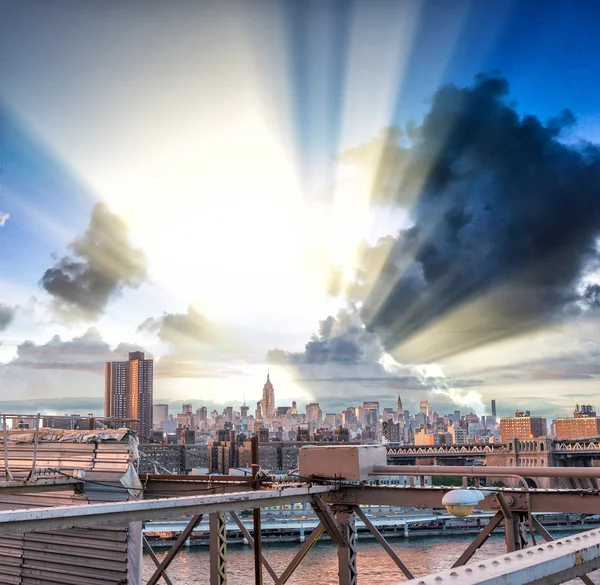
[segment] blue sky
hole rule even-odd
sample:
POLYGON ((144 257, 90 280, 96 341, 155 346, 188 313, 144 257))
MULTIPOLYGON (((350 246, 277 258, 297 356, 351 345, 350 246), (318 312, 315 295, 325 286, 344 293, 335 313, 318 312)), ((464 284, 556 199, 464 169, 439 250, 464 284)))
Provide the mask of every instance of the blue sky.
MULTIPOLYGON (((347 149, 369 141, 382 127, 421 122, 437 89, 448 82, 464 88, 481 72, 499 71, 510 83, 510 98, 520 114, 534 114, 544 122, 568 107, 578 120, 561 140, 600 142, 600 38, 595 31, 600 9, 594 2, 471 1, 233 2, 218 7, 203 2, 59 2, 0 1, 0 212, 10 214, 0 231, 0 302, 14 312, 14 319, 0 333, 0 403, 15 399, 37 411, 41 398, 101 400, 103 359, 113 359, 120 343, 142 346, 162 363, 154 395, 169 400, 192 399, 199 404, 258 398, 266 366, 265 355, 272 347, 300 353, 323 319, 346 305, 347 299, 328 295, 332 264, 352 274, 361 240, 397 233, 409 212, 372 209, 367 191, 341 188, 339 155, 347 149), (85 235, 97 202, 106 203, 110 221, 125 220, 127 252, 143 251, 145 275, 128 273, 110 281, 107 296, 95 312, 83 316, 39 284, 46 271, 74 252, 69 246, 85 235), (71 360, 69 368, 49 358, 47 345, 55 335, 81 343, 55 347, 71 360), (38 348, 25 360, 18 350, 27 339, 38 348), (96 357, 79 366, 82 352, 96 357)), ((584 367, 593 338, 570 324, 568 330, 539 332, 534 344, 524 339, 483 353, 491 365, 520 373, 519 383, 465 366, 473 355, 455 356, 440 366, 454 380, 467 381, 461 394, 441 395, 397 378, 414 377, 413 364, 403 364, 374 383, 370 364, 320 364, 307 370, 275 365, 274 380, 282 401, 317 399, 336 408, 340 396, 357 401, 378 395, 391 403, 398 388, 415 402, 424 394, 450 412, 453 399, 482 411, 491 396, 505 396, 510 407, 534 403, 552 387, 547 413, 571 408, 574 393, 594 400, 596 373, 584 367), (539 377, 541 353, 531 350, 526 367, 515 365, 518 344, 544 347, 538 336, 551 339, 555 355, 578 354, 577 373, 562 361, 560 375, 539 377)))

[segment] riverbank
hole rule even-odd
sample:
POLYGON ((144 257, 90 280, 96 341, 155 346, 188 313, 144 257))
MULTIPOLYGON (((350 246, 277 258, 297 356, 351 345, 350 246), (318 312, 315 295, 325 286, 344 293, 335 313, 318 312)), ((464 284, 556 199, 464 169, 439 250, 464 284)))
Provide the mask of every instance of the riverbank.
MULTIPOLYGON (((417 517, 373 518, 369 519, 387 539, 400 539, 445 537, 460 537, 478 533, 492 515, 488 514, 480 514, 464 519, 458 519, 448 515, 419 516, 417 517)), ((302 543, 318 523, 316 519, 263 522, 262 529, 262 541, 267 545, 271 543, 302 543)), ((600 523, 595 519, 591 523, 586 516, 557 514, 541 514, 535 516, 547 529, 565 532, 578 532, 600 527, 600 523)), ((159 549, 171 546, 185 527, 186 521, 163 523, 148 523, 144 530, 146 537, 153 548, 159 549)), ((186 546, 209 546, 209 531, 207 522, 199 525, 186 542, 186 546)), ((227 522, 227 544, 244 546, 248 544, 238 526, 233 522, 227 522)), ((358 519, 356 525, 358 540, 374 539, 373 533, 358 519)), ((247 529, 252 533, 252 523, 244 522, 247 529)), ((500 526, 495 531, 502 534, 504 528, 500 526)), ((324 534, 321 538, 328 541, 328 535, 324 534)))

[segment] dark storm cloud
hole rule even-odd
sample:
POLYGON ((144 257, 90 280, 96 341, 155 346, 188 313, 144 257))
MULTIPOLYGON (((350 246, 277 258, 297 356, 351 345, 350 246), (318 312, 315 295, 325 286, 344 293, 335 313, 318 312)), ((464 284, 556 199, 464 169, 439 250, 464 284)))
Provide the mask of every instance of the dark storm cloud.
POLYGON ((0 303, 0 331, 7 329, 14 319, 16 311, 16 307, 14 307, 4 304, 0 303))
POLYGON ((377 336, 370 332, 366 331, 356 311, 348 310, 343 310, 338 313, 337 318, 330 316, 319 322, 319 330, 306 345, 304 352, 289 352, 279 349, 269 350, 267 358, 270 363, 313 364, 342 363, 342 364, 373 363, 378 363, 383 354, 383 349, 377 336))
POLYGON ((84 234, 73 241, 70 245, 72 256, 65 256, 45 272, 40 282, 44 289, 53 296, 56 309, 60 314, 77 318, 93 319, 102 313, 110 299, 117 295, 126 287, 137 288, 146 277, 146 263, 143 251, 133 248, 130 242, 127 226, 121 218, 109 212, 105 204, 97 203, 93 210, 89 226, 84 234))
POLYGON ((113 351, 96 328, 90 327, 83 335, 64 342, 57 334, 47 343, 39 345, 31 341, 26 341, 17 346, 17 356, 4 367, 19 366, 35 369, 58 369, 81 370, 99 373, 103 373, 105 361, 126 360, 128 351, 143 351, 139 346, 122 342, 113 351))
MULTIPOLYGON (((520 116, 510 102, 508 82, 503 78, 479 76, 471 87, 443 86, 433 97, 431 108, 421 125, 403 131, 394 128, 346 154, 344 159, 355 164, 368 164, 377 153, 378 169, 372 195, 374 205, 401 206, 410 211, 411 227, 364 250, 357 283, 351 294, 353 301, 364 301, 362 316, 369 329, 379 333, 387 350, 398 348, 397 358, 413 361, 428 361, 546 324, 576 295, 574 286, 586 261, 595 254, 594 244, 600 231, 600 151, 593 145, 577 148, 560 143, 560 132, 574 121, 568 111, 545 123, 533 116, 520 116), (425 331, 429 335, 426 341, 417 337, 425 331)), ((591 302, 597 303, 597 290, 588 292, 591 302)))
POLYGON ((587 286, 586 286, 580 298, 581 303, 588 309, 596 310, 600 309, 600 285, 596 284, 592 284, 587 286))

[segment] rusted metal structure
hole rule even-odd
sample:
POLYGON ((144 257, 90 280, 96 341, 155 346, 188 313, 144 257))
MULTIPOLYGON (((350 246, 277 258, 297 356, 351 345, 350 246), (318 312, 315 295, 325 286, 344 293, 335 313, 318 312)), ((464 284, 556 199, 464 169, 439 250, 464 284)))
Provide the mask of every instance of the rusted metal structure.
MULTIPOLYGON (((297 482, 277 483, 257 471, 252 478, 147 475, 142 477, 147 499, 135 499, 135 488, 122 485, 134 458, 131 444, 127 448, 127 470, 120 480, 122 490, 105 489, 101 496, 91 487, 103 482, 96 476, 91 484, 89 474, 108 462, 102 450, 117 448, 121 441, 106 443, 92 441, 93 454, 85 474, 71 472, 81 482, 79 494, 73 485, 66 485, 63 499, 49 499, 57 494, 35 493, 36 505, 13 506, 0 512, 0 543, 14 542, 13 564, 5 563, 11 579, 0 583, 56 583, 59 574, 63 583, 89 583, 93 585, 141 583, 141 533, 134 530, 145 520, 158 520, 188 515, 192 518, 162 561, 148 548, 156 569, 147 584, 171 583, 167 569, 202 517, 208 515, 210 522, 211 585, 227 584, 226 512, 230 514, 252 547, 261 570, 255 571, 256 583, 263 583, 262 569, 276 585, 285 584, 320 537, 326 533, 337 546, 339 585, 353 585, 359 582, 356 561, 356 521, 363 522, 398 568, 398 578, 414 579, 409 563, 402 559, 363 512, 360 506, 377 504, 403 507, 442 508, 442 497, 454 488, 418 486, 422 475, 459 475, 470 483, 500 473, 516 478, 517 487, 495 488, 480 487, 483 492, 477 509, 494 513, 486 525, 448 571, 440 575, 417 578, 410 582, 421 585, 447 580, 452 583, 557 583, 575 577, 592 584, 586 574, 600 566, 600 533, 593 531, 555 542, 535 516, 536 512, 600 513, 600 492, 596 490, 552 490, 531 488, 521 473, 548 474, 573 473, 591 477, 600 477, 600 470, 584 468, 545 468, 529 469, 518 468, 385 466, 385 448, 340 447, 309 447, 302 455, 297 482), (241 521, 236 511, 301 502, 309 501, 319 521, 287 567, 277 574, 261 547, 261 532, 255 527, 251 532, 241 521), (505 526, 507 555, 481 563, 468 564, 472 557, 497 527, 505 526), (397 474, 416 478, 415 485, 397 486, 372 485, 364 482, 397 474), (59 553, 45 549, 46 544, 72 547, 59 553), (94 556, 87 556, 81 549, 93 550, 84 543, 94 538, 94 556), (50 554, 61 554, 61 565, 50 554), (548 544, 537 544, 536 535, 548 544), (120 572, 109 563, 120 563, 120 572), (51 569, 52 579, 43 576, 51 569), (37 574, 30 573, 35 562, 37 574), (499 579, 510 574, 510 581, 499 579)), ((72 454, 62 460, 83 464, 72 454)), ((24 457, 23 472, 32 461, 24 457)), ((18 468, 10 446, 11 462, 18 468)))

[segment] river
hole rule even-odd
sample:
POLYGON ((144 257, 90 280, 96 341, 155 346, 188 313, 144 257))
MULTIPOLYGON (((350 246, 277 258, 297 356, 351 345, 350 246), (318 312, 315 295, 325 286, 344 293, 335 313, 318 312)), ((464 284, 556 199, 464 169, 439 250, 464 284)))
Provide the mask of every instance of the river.
MULTIPOLYGON (((472 539, 473 535, 448 538, 433 537, 389 540, 393 547, 415 576, 420 576, 450 567, 472 539)), ((363 585, 391 585, 406 580, 378 543, 371 540, 359 541, 357 561, 358 582, 363 585)), ((327 541, 316 544, 288 582, 291 585, 337 585, 337 564, 336 547, 327 541)), ((191 547, 180 552, 168 569, 168 574, 175 585, 209 585, 209 553, 206 547, 191 547)), ((254 585, 253 554, 249 547, 236 545, 228 548, 228 580, 231 585, 254 585)), ((263 548, 265 555, 277 574, 281 573, 298 549, 299 545, 265 544, 263 548)), ((492 537, 476 554, 473 560, 480 560, 504 553, 505 545, 503 536, 492 537)), ((144 579, 148 580, 155 567, 149 556, 144 555, 144 579)), ((595 583, 600 583, 600 570, 592 577, 595 583)), ((264 578, 265 585, 273 582, 265 571, 264 578)), ((167 554, 160 550, 155 553, 160 560, 167 554)), ((557 532, 556 537, 567 536, 557 532)), ((573 585, 582 581, 572 581, 573 585)))

